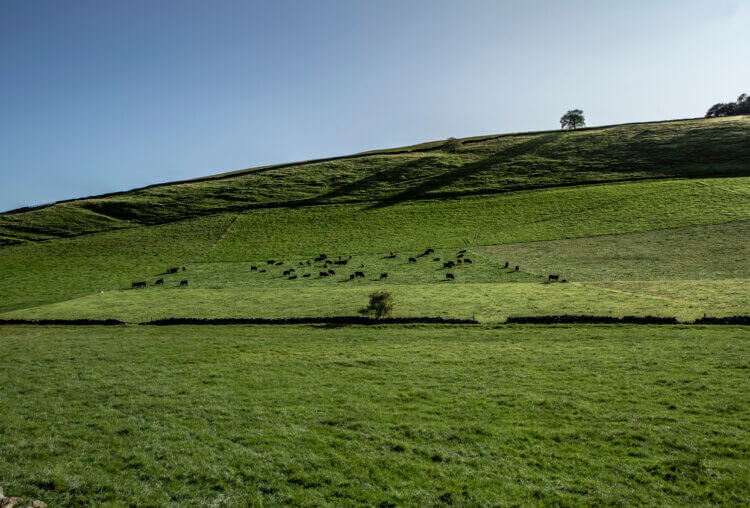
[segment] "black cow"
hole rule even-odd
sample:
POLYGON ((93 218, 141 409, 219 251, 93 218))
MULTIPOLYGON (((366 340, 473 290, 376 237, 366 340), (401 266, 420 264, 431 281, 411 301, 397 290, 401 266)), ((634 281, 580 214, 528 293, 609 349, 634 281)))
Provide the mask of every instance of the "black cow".
POLYGON ((506 261, 504 265, 505 266, 503 267, 507 269, 509 266, 509 262, 506 261))
POLYGON ((283 261, 279 261, 275 263, 275 266, 281 266, 283 263, 283 261))
POLYGON ((299 266, 304 266, 304 264, 301 260, 299 263, 299 266))
POLYGON ((298 279, 297 278, 298 276, 296 275, 292 275, 294 276, 290 276, 289 279, 290 280, 298 279))
POLYGON ((517 264, 515 267, 515 271, 517 272, 519 271, 519 267, 517 264))
POLYGON ((158 279, 155 283, 155 285, 163 285, 164 281, 163 279, 158 279))
POLYGON ((424 255, 428 255, 434 253, 434 250, 431 248, 427 248, 424 254, 424 255))
POLYGON ((448 261, 443 264, 443 268, 453 268, 455 265, 456 264, 452 261, 448 261))
POLYGON ((395 253, 391 251, 388 257, 390 258, 394 258, 396 257, 395 253))
POLYGON ((329 275, 335 275, 335 271, 333 269, 329 269, 328 271, 329 275))
POLYGON ((565 279, 561 280, 561 283, 565 283, 569 282, 565 279))
POLYGON ((188 284, 188 280, 182 280, 179 285, 180 286, 187 286, 188 284))
POLYGON ((463 261, 466 264, 472 264, 472 260, 468 258, 464 258, 463 261))
POLYGON ((186 271, 186 267, 183 266, 182 269, 183 273, 184 272, 186 271))
POLYGON ((450 273, 447 273, 446 275, 446 279, 450 280, 454 280, 455 278, 454 274, 450 273))
POLYGON ((139 282, 132 282, 131 287, 131 288, 146 287, 146 283, 145 281, 141 281, 139 282))
POLYGON ((250 270, 253 271, 257 271, 258 269, 258 267, 253 265, 253 266, 250 267, 250 270))
POLYGON ((350 281, 355 279, 355 274, 350 274, 349 279, 350 281))
POLYGON ((388 275, 387 273, 382 273, 380 276, 380 280, 385 279, 389 276, 388 275))
POLYGON ((417 262, 416 258, 412 257, 411 256, 408 260, 409 263, 415 263, 417 262))
POLYGON ((558 281, 559 279, 559 274, 554 274, 556 275, 550 274, 548 278, 548 281, 558 281))
POLYGON ((330 273, 322 271, 320 273, 319 271, 319 276, 322 277, 328 277, 330 273))
POLYGON ((178 268, 174 267, 170 268, 168 268, 166 272, 168 274, 174 274, 178 272, 178 268))
POLYGON ((464 257, 464 255, 465 254, 461 253, 457 255, 457 258, 460 259, 464 257))
POLYGON ((282 274, 282 276, 287 276, 291 274, 291 271, 289 270, 285 270, 282 274))
POLYGON ((440 259, 441 258, 437 257, 432 260, 434 261, 440 261, 440 259))
POLYGON ((275 260, 268 260, 267 263, 269 265, 273 265, 275 262, 275 260))
POLYGON ((311 274, 307 273, 302 276, 303 277, 310 277, 311 274))
POLYGON ((356 271, 354 275, 355 275, 355 278, 364 278, 365 276, 365 274, 364 273, 360 271, 356 271))
POLYGON ((466 252, 465 248, 464 250, 461 250, 460 249, 459 254, 467 253, 466 252))
POLYGON ((259 269, 259 273, 264 273, 267 271, 264 269, 260 270, 259 269))

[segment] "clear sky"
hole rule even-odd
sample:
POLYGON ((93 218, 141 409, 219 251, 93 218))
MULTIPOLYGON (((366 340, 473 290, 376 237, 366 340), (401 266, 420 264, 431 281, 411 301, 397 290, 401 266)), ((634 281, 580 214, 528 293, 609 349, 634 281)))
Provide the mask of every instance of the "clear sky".
POLYGON ((712 103, 733 100, 742 92, 750 92, 750 2, 746 0, 594 0, 590 1, 410 0, 271 1, 228 0, 0 0, 0 210, 273 163, 336 155, 444 138, 559 127, 559 118, 568 108, 583 108, 589 125, 702 116, 712 103))

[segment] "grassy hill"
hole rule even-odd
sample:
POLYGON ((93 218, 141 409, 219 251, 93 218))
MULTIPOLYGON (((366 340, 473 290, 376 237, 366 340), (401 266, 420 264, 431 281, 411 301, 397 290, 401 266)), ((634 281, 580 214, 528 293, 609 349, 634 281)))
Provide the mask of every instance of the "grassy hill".
POLYGON ((0 312, 5 317, 125 317, 130 320, 191 315, 205 317, 236 316, 281 317, 355 313, 369 290, 385 288, 398 294, 396 313, 500 320, 509 314, 569 312, 678 315, 688 318, 708 314, 731 314, 746 310, 740 300, 722 298, 721 281, 740 288, 750 266, 745 241, 750 204, 750 118, 737 118, 626 125, 597 129, 468 139, 457 153, 448 153, 437 143, 318 162, 256 169, 0 215, 0 232, 10 245, 0 248, 0 312), (699 304, 653 289, 674 278, 694 282, 705 297, 699 304), (129 282, 143 280, 152 285, 169 266, 185 266, 189 287, 176 290, 176 277, 167 277, 165 286, 132 292, 129 282), (332 277, 319 278, 323 263, 306 264, 320 253, 353 258, 332 277), (625 280, 650 282, 649 288, 617 293, 598 284, 625 280), (444 271, 441 264, 466 248, 475 263, 444 271), (542 284, 549 273, 561 273, 571 284, 563 288, 542 284), (365 279, 349 282, 350 273, 364 264, 365 279), (294 268, 297 280, 288 280, 281 272, 294 268), (434 256, 420 256, 427 247, 437 250, 434 256), (266 266, 267 259, 283 262, 281 266, 266 266), (263 265, 264 273, 249 270, 252 265, 263 265), (457 278, 450 284, 444 280, 449 271, 457 278))
POLYGON ((165 317, 311 317, 354 315, 374 290, 392 293, 396 316, 475 317, 482 325, 450 326, 0 326, 0 398, 7 409, 0 420, 0 485, 11 494, 44 499, 52 505, 430 505, 746 505, 750 496, 748 367, 750 360, 746 326, 499 326, 508 316, 570 314, 674 316, 682 320, 750 313, 750 117, 732 117, 466 139, 457 153, 445 152, 439 142, 337 158, 246 170, 0 214, 0 319, 115 318, 134 323, 165 317), (348 263, 328 266, 314 259, 322 254, 348 263), (443 268, 461 252, 473 262, 443 268), (568 282, 548 282, 548 274, 558 274, 568 282), (130 289, 135 281, 146 281, 147 288, 130 289), (355 270, 366 277, 349 280, 355 270))

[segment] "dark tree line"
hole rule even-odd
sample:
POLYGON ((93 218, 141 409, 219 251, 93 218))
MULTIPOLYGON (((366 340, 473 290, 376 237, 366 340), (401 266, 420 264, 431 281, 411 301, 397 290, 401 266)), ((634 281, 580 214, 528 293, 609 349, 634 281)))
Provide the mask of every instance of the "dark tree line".
POLYGON ((706 118, 713 117, 723 117, 737 115, 743 115, 750 114, 750 96, 743 93, 738 98, 736 102, 722 103, 718 103, 712 106, 707 112, 705 116, 706 118))

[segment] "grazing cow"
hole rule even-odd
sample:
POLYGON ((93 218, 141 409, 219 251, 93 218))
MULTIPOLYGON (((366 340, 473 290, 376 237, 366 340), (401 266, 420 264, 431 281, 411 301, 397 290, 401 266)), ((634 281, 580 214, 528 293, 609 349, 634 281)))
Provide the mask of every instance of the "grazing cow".
POLYGON ((335 271, 333 269, 329 269, 328 271, 329 275, 335 275, 335 271))
POLYGON ((455 265, 456 264, 452 261, 448 261, 443 264, 443 268, 453 268, 455 265))
POLYGON ((417 262, 416 258, 412 257, 411 256, 408 260, 409 263, 415 263, 417 262))
POLYGON ((144 281, 140 281, 142 282, 132 282, 131 288, 146 287, 146 282, 144 281))
POLYGON ((290 280, 298 279, 297 278, 298 276, 296 275, 292 275, 294 276, 290 276, 289 279, 290 280))
POLYGON ((565 283, 569 282, 565 279, 561 280, 561 283, 565 283))
POLYGON ((299 263, 299 266, 304 266, 304 264, 301 260, 299 263))
POLYGON ((434 250, 431 248, 427 248, 424 254, 424 255, 428 255, 434 253, 434 250))
POLYGON ((283 261, 279 261, 275 263, 275 266, 281 266, 283 263, 283 261))
POLYGON ((454 274, 450 273, 447 273, 446 275, 446 279, 450 280, 454 280, 455 278, 454 274))
POLYGON ((306 277, 304 278, 310 277, 311 274, 307 273, 305 274, 301 277, 306 277))
POLYGON ((329 275, 329 273, 324 271, 320 271, 322 272, 319 272, 319 276, 322 277, 328 277, 329 275))
POLYGON ((345 265, 348 263, 348 259, 343 259, 334 262, 335 265, 345 265))
POLYGON ((182 268, 183 273, 184 272, 186 271, 186 267, 184 265, 182 268))
POLYGON ((464 254, 458 254, 457 257, 459 259, 463 258, 464 256, 464 254))
POLYGON ((432 260, 434 261, 440 261, 440 259, 441 258, 437 257, 432 260))
POLYGON ((460 249, 459 254, 467 253, 466 252, 465 248, 464 250, 461 250, 460 249))
POLYGON ((515 267, 515 271, 517 272, 519 271, 519 267, 517 264, 515 267))
POLYGON ((458 265, 459 264, 462 264, 463 263, 463 259, 459 257, 457 260, 458 265))
POLYGON ((168 274, 174 274, 178 272, 178 268, 174 267, 172 268, 168 268, 166 272, 168 274))
POLYGON ((163 279, 158 279, 155 283, 155 285, 163 285, 164 281, 163 279))
POLYGON ((472 264, 472 260, 468 258, 463 258, 463 263, 468 264, 472 264))
POLYGON ((324 266, 328 266, 334 263, 332 262, 334 261, 329 260, 325 260, 324 265, 324 266))
POLYGON ((386 273, 382 273, 380 276, 380 280, 386 279, 388 276, 388 274, 386 273))
POLYGON ((179 285, 180 286, 187 286, 188 284, 188 280, 182 280, 179 285))
POLYGON ((289 271, 292 272, 296 272, 296 269, 292 268, 290 268, 289 271))
POLYGON ((509 262, 506 261, 504 265, 505 266, 503 267, 507 269, 509 266, 509 262))
POLYGON ((267 271, 264 269, 260 270, 259 269, 259 273, 264 273, 267 271))
POLYGON ((396 257, 395 253, 391 251, 388 257, 388 258, 392 258, 391 259, 396 257))
POLYGON ((548 278, 548 281, 558 281, 559 279, 559 274, 553 275, 554 274, 550 274, 548 278))
POLYGON ((291 271, 289 270, 285 270, 282 274, 282 276, 287 276, 291 274, 291 271))
POLYGON ((359 266, 361 267, 365 267, 365 264, 363 263, 359 266))
POLYGON ((350 274, 349 279, 350 281, 355 279, 355 274, 350 274))
POLYGON ((358 278, 364 278, 365 276, 365 274, 364 273, 360 271, 356 271, 355 273, 355 277, 358 278))
POLYGON ((252 266, 251 266, 250 270, 253 271, 257 271, 258 269, 258 267, 254 265, 252 266))
POLYGON ((267 263, 269 265, 273 265, 275 262, 275 260, 268 260, 267 263))
POLYGON ((321 254, 318 256, 322 259, 326 259, 327 258, 326 254, 321 254))

